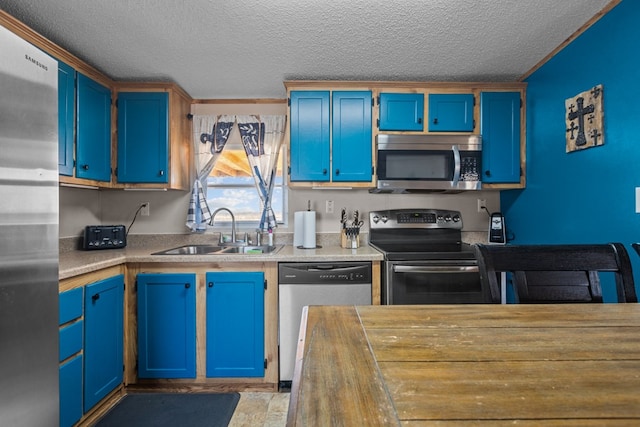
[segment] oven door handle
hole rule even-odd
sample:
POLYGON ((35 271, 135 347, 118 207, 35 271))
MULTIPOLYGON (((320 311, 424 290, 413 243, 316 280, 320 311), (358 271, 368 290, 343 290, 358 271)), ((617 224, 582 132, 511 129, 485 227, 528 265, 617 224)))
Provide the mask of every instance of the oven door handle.
POLYGON ((421 266, 399 265, 395 265, 392 267, 394 273, 475 273, 479 272, 478 266, 421 266))
POLYGON ((461 166, 461 162, 459 149, 457 145, 453 145, 452 149, 453 151, 454 162, 454 166, 453 187, 457 187, 460 178, 461 166))

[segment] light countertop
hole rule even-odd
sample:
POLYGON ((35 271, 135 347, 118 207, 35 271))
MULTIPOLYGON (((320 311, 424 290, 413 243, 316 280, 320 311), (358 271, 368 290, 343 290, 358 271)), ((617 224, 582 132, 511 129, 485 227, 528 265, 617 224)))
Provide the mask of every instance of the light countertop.
MULTIPOLYGON (((202 239, 198 242, 172 235, 163 235, 150 237, 140 238, 135 241, 131 240, 126 248, 122 249, 93 250, 89 251, 75 249, 65 250, 61 247, 59 262, 59 280, 64 279, 125 263, 190 263, 251 262, 316 262, 349 261, 383 261, 383 254, 364 243, 357 249, 345 249, 340 246, 337 239, 325 239, 320 243, 322 247, 314 249, 300 249, 286 243, 280 250, 273 253, 265 254, 223 254, 201 255, 152 255, 152 253, 187 244, 203 244, 202 239)), ((283 245, 276 240, 275 245, 283 245)))

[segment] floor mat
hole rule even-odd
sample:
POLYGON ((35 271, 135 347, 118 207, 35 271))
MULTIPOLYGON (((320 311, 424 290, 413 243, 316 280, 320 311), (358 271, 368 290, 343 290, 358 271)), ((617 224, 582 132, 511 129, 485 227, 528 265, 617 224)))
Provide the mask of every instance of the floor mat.
POLYGON ((240 393, 217 393, 211 394, 189 393, 137 393, 127 395, 95 424, 96 427, 125 427, 129 426, 144 427, 148 426, 159 427, 169 426, 194 427, 225 427, 229 424, 240 397, 240 393))

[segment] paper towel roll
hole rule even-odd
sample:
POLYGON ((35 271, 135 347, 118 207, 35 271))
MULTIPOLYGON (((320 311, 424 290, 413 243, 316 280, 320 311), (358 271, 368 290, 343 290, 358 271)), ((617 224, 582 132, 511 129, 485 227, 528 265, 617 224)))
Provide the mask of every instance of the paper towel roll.
POLYGON ((298 247, 303 245, 304 227, 304 211, 294 212, 294 239, 293 243, 294 247, 298 247))
POLYGON ((302 244, 303 248, 316 248, 316 211, 303 211, 303 242, 302 244))

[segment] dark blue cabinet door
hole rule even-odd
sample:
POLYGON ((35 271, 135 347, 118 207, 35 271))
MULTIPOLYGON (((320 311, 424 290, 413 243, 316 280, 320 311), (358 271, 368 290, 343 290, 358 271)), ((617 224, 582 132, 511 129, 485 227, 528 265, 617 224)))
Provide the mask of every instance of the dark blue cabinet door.
POLYGON ((290 181, 309 181, 328 182, 330 178, 329 168, 330 156, 330 106, 329 102, 330 95, 328 91, 291 91, 290 96, 290 177, 290 181))
POLYGON ((381 93, 379 105, 379 129, 382 131, 423 131, 424 105, 424 95, 412 93, 381 93))
POLYGON ((124 275, 118 275, 86 286, 85 293, 85 337, 84 360, 84 412, 88 411, 106 395, 121 384, 123 379, 123 315, 124 293, 124 275))
POLYGON ((58 123, 59 143, 58 147, 59 153, 58 167, 59 165, 59 174, 69 176, 73 175, 74 132, 75 116, 75 90, 76 74, 75 70, 59 60, 58 65, 58 123))
POLYGON ((111 178, 111 93, 110 89, 77 72, 77 119, 76 128, 77 134, 76 149, 77 153, 76 172, 76 177, 86 179, 109 182, 111 178))
POLYGON ((168 183, 169 114, 169 95, 165 92, 120 92, 118 96, 118 115, 117 119, 118 137, 118 157, 117 180, 123 183, 168 183))
POLYGON ((155 273, 137 275, 138 333, 138 378, 196 378, 196 281, 195 274, 187 273, 169 274, 155 273))
POLYGON ((264 377, 264 272, 211 272, 206 274, 207 294, 206 300, 207 348, 206 365, 206 377, 264 377))
POLYGON ((474 94, 430 94, 428 107, 429 113, 429 121, 428 130, 432 132, 446 132, 450 131, 455 132, 471 132, 474 128, 473 112, 474 98, 474 94))
POLYGON ((482 179, 484 183, 520 183, 520 133, 521 129, 520 118, 520 92, 482 92, 480 96, 480 132, 482 136, 482 164, 483 172, 482 179))
POLYGON ((372 129, 371 125, 372 105, 372 95, 370 91, 334 91, 332 95, 332 157, 333 161, 332 176, 332 182, 369 182, 372 178, 372 129))

